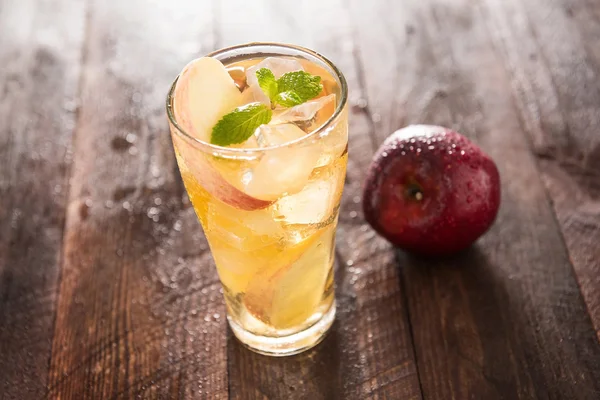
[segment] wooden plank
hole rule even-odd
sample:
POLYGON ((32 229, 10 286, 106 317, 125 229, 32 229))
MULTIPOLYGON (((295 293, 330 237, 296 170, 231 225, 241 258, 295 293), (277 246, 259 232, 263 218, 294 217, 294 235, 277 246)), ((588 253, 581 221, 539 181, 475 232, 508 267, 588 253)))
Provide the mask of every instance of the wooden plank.
POLYGON ((324 2, 315 0, 282 7, 283 3, 267 2, 260 4, 240 1, 230 2, 218 12, 220 45, 228 45, 250 41, 268 41, 291 42, 312 48, 331 58, 344 73, 350 86, 351 107, 348 177, 344 195, 337 240, 338 268, 336 272, 338 310, 336 323, 323 343, 305 354, 281 360, 256 355, 245 349, 232 337, 229 342, 229 361, 230 394, 231 398, 312 399, 342 398, 346 399, 383 398, 421 399, 401 289, 391 247, 371 233, 359 213, 362 182, 373 152, 371 133, 373 126, 368 112, 361 106, 363 93, 361 71, 356 68, 358 54, 345 4, 341 2, 324 2))
MULTIPOLYGON (((600 42, 600 4, 581 1, 570 2, 560 1, 550 3, 537 1, 523 3, 513 2, 502 6, 502 12, 489 12, 493 27, 492 32, 498 46, 506 55, 506 61, 512 77, 512 85, 520 115, 532 140, 534 152, 538 157, 543 180, 548 191, 583 295, 598 336, 600 338, 600 247, 600 137, 600 46, 594 45, 600 42)), ((488 6, 492 11, 500 8, 494 2, 488 6)))
POLYGON ((71 162, 71 143, 74 125, 81 45, 83 37, 84 8, 82 1, 5 1, 0 1, 0 127, 0 374, 0 397, 8 399, 40 399, 44 394, 51 347, 61 246, 67 198, 68 174, 71 162))
MULTIPOLYGON (((353 3, 353 13, 358 29, 368 90, 369 107, 374 115, 380 115, 378 140, 408 123, 432 123, 454 127, 476 141, 498 162, 503 184, 502 206, 496 224, 472 250, 453 259, 435 261, 412 258, 399 251, 398 260, 408 301, 418 369, 424 398, 483 398, 487 399, 546 398, 595 399, 600 391, 600 351, 571 269, 570 261, 544 189, 543 183, 511 96, 510 79, 500 53, 495 51, 487 30, 481 2, 466 1, 440 2, 439 1, 378 4, 353 3), (375 73, 381 67, 387 72, 375 73)), ((506 2, 497 1, 489 14, 500 13, 506 2)), ((528 34, 521 31, 515 42, 520 44, 528 34)))
POLYGON ((227 394, 225 314, 215 269, 211 267, 208 248, 192 208, 184 192, 176 166, 164 108, 168 87, 184 64, 207 48, 212 40, 212 11, 204 2, 191 3, 183 1, 147 4, 143 1, 90 1, 82 86, 82 97, 75 142, 73 173, 66 224, 64 259, 49 379, 49 397, 62 399, 155 398, 225 398, 227 394))

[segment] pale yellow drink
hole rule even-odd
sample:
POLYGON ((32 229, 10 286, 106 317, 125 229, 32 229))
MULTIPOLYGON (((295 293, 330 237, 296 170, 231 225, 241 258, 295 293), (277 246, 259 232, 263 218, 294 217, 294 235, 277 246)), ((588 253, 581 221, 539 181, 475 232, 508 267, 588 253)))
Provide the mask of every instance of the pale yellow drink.
POLYGON ((256 44, 222 50, 210 55, 223 63, 242 95, 234 101, 245 103, 257 100, 247 82, 248 70, 266 59, 262 53, 297 62, 305 72, 322 77, 323 91, 303 108, 287 109, 273 106, 273 120, 245 142, 228 147, 211 146, 185 130, 192 130, 193 113, 203 111, 191 107, 178 115, 177 109, 177 80, 173 85, 168 102, 172 136, 179 167, 188 193, 208 240, 224 290, 229 322, 235 335, 246 345, 256 351, 274 355, 294 354, 311 347, 320 341, 333 321, 335 311, 333 275, 335 230, 346 170, 348 137, 346 103, 347 94, 344 78, 331 63, 311 51, 291 46, 267 44, 256 44), (306 107, 320 107, 313 115, 306 107))

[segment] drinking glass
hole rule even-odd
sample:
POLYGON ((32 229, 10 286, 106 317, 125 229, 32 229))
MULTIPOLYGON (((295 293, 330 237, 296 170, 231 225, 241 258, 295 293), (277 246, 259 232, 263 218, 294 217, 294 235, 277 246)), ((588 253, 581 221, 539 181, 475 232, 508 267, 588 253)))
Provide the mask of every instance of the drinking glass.
MULTIPOLYGON (((336 95, 327 109, 320 110, 316 117, 296 124, 310 133, 296 140, 267 147, 248 148, 215 146, 192 136, 184 121, 178 120, 174 102, 174 93, 179 76, 173 84, 167 99, 167 110, 177 162, 188 194, 207 238, 223 288, 229 324, 234 334, 245 346, 259 353, 277 356, 295 354, 312 347, 321 341, 332 324, 335 316, 334 284, 333 273, 335 232, 346 171, 348 134, 347 85, 344 77, 334 64, 318 53, 298 46, 272 43, 252 43, 218 50, 207 55, 221 61, 234 79, 243 75, 244 70, 268 57, 280 57, 299 61, 306 71, 322 77, 323 95, 336 95), (259 187, 268 197, 256 198, 247 187, 259 187)), ((202 108, 192 111, 202 113, 202 108)))

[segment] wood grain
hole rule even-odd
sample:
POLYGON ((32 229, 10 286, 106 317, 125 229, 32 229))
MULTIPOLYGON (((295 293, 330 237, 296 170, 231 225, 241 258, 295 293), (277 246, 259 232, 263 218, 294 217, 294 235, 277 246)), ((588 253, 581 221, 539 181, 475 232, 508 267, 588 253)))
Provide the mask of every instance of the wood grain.
MULTIPOLYGON (((494 48, 482 16, 482 5, 467 1, 444 2, 430 1, 392 7, 355 4, 353 14, 359 27, 371 110, 381 116, 377 140, 403 125, 419 122, 451 126, 475 140, 497 161, 503 182, 502 208, 495 226, 471 251, 455 258, 439 261, 416 259, 399 252, 398 261, 407 295, 418 369, 424 397, 437 399, 454 398, 547 398, 596 399, 600 389, 598 372, 599 349, 576 283, 565 246, 556 224, 535 159, 531 152, 508 88, 511 81, 498 52, 494 48), (389 85, 377 77, 369 79, 378 68, 384 68, 389 85), (388 37, 389 41, 376 41, 376 37, 388 37), (378 23, 381 15, 386 15, 385 21, 378 23)), ((504 7, 505 2, 497 2, 497 8, 504 7)), ((493 7, 489 14, 501 12, 493 7)))
POLYGON ((351 109, 348 177, 344 195, 337 240, 338 267, 336 274, 338 311, 337 321, 327 339, 319 346, 303 355, 283 360, 276 360, 252 354, 232 338, 229 349, 230 396, 234 398, 307 399, 421 398, 406 315, 391 247, 368 231, 365 223, 358 213, 363 180, 374 150, 370 136, 372 125, 367 111, 360 107, 362 96, 362 79, 356 67, 358 52, 354 42, 354 32, 344 4, 340 2, 305 1, 293 8, 270 2, 259 3, 238 1, 227 5, 238 12, 232 13, 223 8, 219 13, 219 45, 228 45, 248 41, 270 41, 291 42, 312 48, 331 58, 344 73, 349 83, 351 96, 351 109))
POLYGON ((261 0, 143 2, 87 0, 0 0, 0 347, 0 399, 346 399, 599 399, 600 391, 600 69, 600 3, 590 0, 504 0, 406 1, 312 0, 292 3, 261 0), (216 48, 251 41, 291 42, 313 48, 331 58, 344 72, 350 87, 350 161, 338 232, 336 283, 338 314, 333 329, 323 343, 302 355, 281 359, 262 357, 243 348, 227 329, 222 294, 209 249, 180 180, 167 127, 163 101, 171 81, 189 60, 216 48), (371 230, 360 213, 362 181, 374 150, 394 130, 415 122, 450 125, 480 144, 498 163, 503 184, 502 207, 494 227, 469 251, 444 261, 414 258, 394 249, 371 230))
POLYGON ((211 263, 207 245, 177 172, 164 107, 168 87, 183 65, 205 50, 212 33, 212 12, 208 6, 180 1, 149 5, 143 1, 92 1, 89 6, 82 84, 82 96, 75 141, 73 173, 66 224, 63 271, 58 302, 49 381, 49 397, 62 399, 167 398, 226 398, 227 391, 225 313, 217 277, 211 263))
POLYGON ((588 2, 534 2, 525 3, 491 4, 489 16, 494 25, 492 32, 498 47, 504 51, 506 64, 511 74, 513 91, 521 118, 531 139, 534 152, 537 156, 544 183, 549 193, 579 284, 597 333, 600 339, 600 206, 600 48, 592 44, 600 42, 600 4, 588 2))
POLYGON ((44 394, 50 353, 63 229, 67 198, 68 176, 72 155, 71 143, 75 117, 80 55, 83 34, 84 10, 82 1, 0 1, 0 138, 0 398, 25 400, 40 398, 44 394))

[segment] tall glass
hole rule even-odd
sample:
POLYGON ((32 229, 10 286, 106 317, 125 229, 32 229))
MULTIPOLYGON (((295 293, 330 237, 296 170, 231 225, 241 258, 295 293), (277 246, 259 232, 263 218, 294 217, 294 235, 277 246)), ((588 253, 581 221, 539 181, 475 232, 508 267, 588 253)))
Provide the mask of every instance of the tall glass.
POLYGON ((301 63, 306 71, 321 76, 325 94, 336 94, 328 116, 306 135, 288 143, 262 148, 219 147, 199 140, 185 132, 185 124, 177 120, 173 102, 177 78, 167 97, 167 111, 178 164, 186 189, 206 235, 223 286, 229 323, 236 337, 249 348, 260 353, 278 356, 295 354, 312 347, 322 340, 334 320, 335 312, 333 273, 335 232, 346 170, 348 133, 347 86, 344 76, 329 60, 313 51, 298 46, 269 43, 253 43, 219 50, 208 55, 222 62, 232 77, 242 69, 267 57, 293 58, 301 63), (258 199, 241 189, 248 182, 272 190, 274 198, 258 199), (295 179, 296 187, 280 180, 290 176, 286 168, 305 169, 309 166, 304 178, 295 179))

